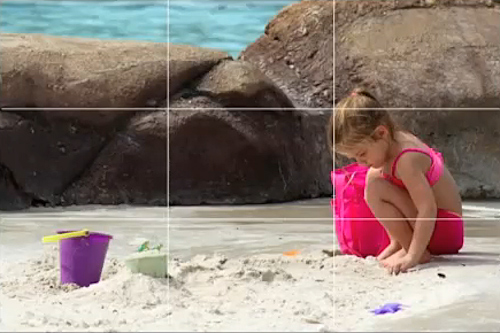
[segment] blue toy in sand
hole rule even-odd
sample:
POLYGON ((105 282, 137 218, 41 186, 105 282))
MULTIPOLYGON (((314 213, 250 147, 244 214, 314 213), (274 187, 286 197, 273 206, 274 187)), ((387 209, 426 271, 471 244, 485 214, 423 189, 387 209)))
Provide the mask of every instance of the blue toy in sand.
POLYGON ((390 313, 395 313, 403 309, 403 305, 399 303, 387 303, 381 307, 370 311, 376 315, 380 315, 390 313))

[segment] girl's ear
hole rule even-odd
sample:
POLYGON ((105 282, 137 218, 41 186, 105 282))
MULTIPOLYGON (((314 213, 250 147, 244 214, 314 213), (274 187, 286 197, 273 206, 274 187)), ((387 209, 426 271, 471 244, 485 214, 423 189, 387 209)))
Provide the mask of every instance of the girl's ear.
POLYGON ((375 130, 373 136, 373 137, 375 140, 384 139, 388 136, 389 132, 386 126, 382 125, 379 125, 375 130))

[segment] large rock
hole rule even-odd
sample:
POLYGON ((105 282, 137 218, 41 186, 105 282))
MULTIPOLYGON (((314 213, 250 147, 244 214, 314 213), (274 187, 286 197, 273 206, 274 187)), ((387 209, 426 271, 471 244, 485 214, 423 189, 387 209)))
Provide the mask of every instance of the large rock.
POLYGON ((101 117, 106 114, 94 113, 95 119, 87 115, 81 122, 80 116, 84 114, 72 111, 60 112, 53 115, 48 111, 20 111, 16 113, 0 111, 0 209, 16 209, 41 205, 48 206, 78 204, 166 204, 167 172, 167 110, 129 111, 123 118, 112 118, 113 111, 109 110, 106 118, 101 117), (98 123, 103 119, 116 119, 112 124, 108 121, 98 123))
MULTIPOLYGON (((1 35, 2 85, 1 105, 17 107, 98 107, 92 111, 77 109, 66 110, 0 111, 0 209, 24 208, 32 205, 103 204, 167 204, 167 185, 171 204, 230 203, 257 203, 283 201, 331 194, 329 175, 331 160, 325 140, 325 127, 331 111, 293 109, 294 105, 309 107, 332 106, 333 44, 332 3, 328 1, 304 1, 288 7, 269 24, 266 35, 247 49, 236 62, 224 52, 186 46, 170 46, 170 67, 164 60, 166 44, 98 41, 13 34, 1 35), (126 111, 110 108, 164 105, 168 94, 171 112, 160 109, 126 111)), ((498 8, 485 6, 480 1, 471 6, 464 0, 461 6, 450 6, 451 1, 428 9, 414 1, 374 3, 336 2, 336 78, 339 83, 335 96, 340 97, 356 85, 363 84, 374 87, 382 102, 390 107, 495 106, 498 101, 498 8), (424 51, 417 48, 418 43, 425 46, 424 51)), ((440 111, 432 114, 427 111, 400 112, 395 115, 405 126, 442 150, 466 197, 498 197, 499 178, 494 172, 499 166, 498 135, 498 113, 440 111)))
MULTIPOLYGON (((2 171, 4 178, 7 174, 16 191, 18 197, 30 198, 30 201, 23 200, 26 204, 41 203, 57 204, 59 200, 58 195, 82 173, 104 145, 107 139, 113 130, 109 128, 102 132, 96 127, 86 126, 77 122, 77 117, 75 117, 69 121, 62 121, 54 117, 44 117, 50 113, 39 111, 21 111, 17 113, 0 111, 0 165, 4 167, 2 171)), ((70 111, 66 111, 68 117, 77 116, 70 111)))
POLYGON ((167 44, 161 43, 104 41, 78 38, 64 38, 30 34, 0 34, 1 106, 14 107, 13 111, 0 111, 0 209, 15 209, 38 205, 52 205, 104 203, 127 203, 150 204, 166 203, 166 110, 158 120, 154 109, 142 111, 139 107, 167 104, 167 44), (22 107, 38 107, 33 109, 22 107))
POLYGON ((332 110, 306 111, 300 108, 332 108, 333 101, 333 1, 305 1, 285 8, 267 27, 265 34, 243 52, 237 61, 224 61, 203 77, 193 90, 198 93, 174 100, 171 107, 205 107, 204 111, 180 111, 171 113, 171 161, 171 189, 170 196, 172 203, 264 203, 314 197, 331 194, 332 188, 329 179, 332 161, 326 142, 325 129, 332 110), (284 112, 275 109, 295 107, 299 109, 284 112), (229 109, 233 107, 251 107, 251 110, 229 109), (257 69, 261 70, 269 79, 263 76, 257 69))
POLYGON ((293 108, 293 102, 267 77, 254 65, 248 62, 239 60, 235 61, 223 54, 214 54, 214 50, 178 45, 175 48, 171 47, 169 51, 171 55, 171 62, 175 65, 169 69, 169 91, 171 108, 190 108, 201 107, 192 102, 193 97, 205 96, 225 107, 232 108, 249 108, 253 107, 261 109, 272 108, 282 109, 293 108), (189 60, 185 60, 187 54, 195 54, 189 60), (203 55, 206 50, 207 55, 203 55))
POLYGON ((459 185, 463 198, 500 198, 500 177, 496 171, 500 166, 500 150, 498 146, 500 122, 500 8, 491 1, 448 0, 441 1, 349 1, 336 3, 336 98, 342 98, 354 87, 365 86, 377 95, 384 106, 394 108, 428 108, 420 111, 393 111, 394 116, 403 128, 409 129, 442 152, 459 185), (489 111, 471 110, 478 108, 497 108, 489 111), (461 108, 452 111, 441 108, 461 108))
MULTIPOLYGON (((276 202, 321 196, 331 192, 331 185, 328 178, 332 160, 326 149, 325 136, 321 135, 331 112, 319 112, 295 111, 281 112, 273 111, 226 109, 207 109, 203 110, 181 110, 171 111, 170 120, 170 204, 236 204, 276 202)), ((195 104, 207 106, 211 103, 197 100, 195 104)))
POLYGON ((328 177, 332 160, 326 148, 324 129, 331 111, 311 112, 293 109, 293 101, 254 65, 243 60, 233 61, 226 53, 187 46, 170 46, 170 71, 162 77, 147 71, 144 77, 169 78, 169 94, 171 110, 159 109, 135 110, 104 109, 101 101, 108 101, 110 107, 124 106, 139 96, 154 96, 167 97, 153 94, 141 85, 121 96, 122 84, 129 88, 129 72, 111 74, 112 89, 107 89, 100 80, 94 80, 95 71, 80 71, 79 62, 83 61, 87 69, 97 66, 86 62, 116 48, 121 57, 137 54, 139 48, 155 53, 159 46, 153 43, 114 43, 74 39, 9 34, 1 37, 10 40, 11 44, 2 55, 3 59, 27 60, 26 71, 17 71, 22 64, 12 61, 2 72, 2 104, 10 106, 68 106, 73 100, 78 107, 99 106, 95 109, 15 109, 0 111, 0 209, 17 209, 36 205, 115 204, 166 205, 168 185, 171 204, 230 203, 256 203, 281 201, 319 196, 332 193, 328 177), (50 82, 69 82, 76 76, 87 85, 74 87, 68 96, 50 88, 50 82), (76 55, 66 62, 63 72, 55 73, 52 66, 60 61, 64 55, 76 55), (32 76, 38 80, 36 88, 30 84, 32 76), (13 40, 18 40, 23 46, 14 47, 13 40), (167 173, 167 161, 170 165, 170 182, 167 173), (38 68, 32 59, 39 59, 38 68), (95 89, 96 94, 86 94, 95 89), (32 73, 44 73, 38 77, 32 73))
POLYGON ((344 97, 355 86, 366 86, 379 95, 382 104, 388 107, 464 108, 483 107, 500 107, 500 7, 493 5, 487 5, 488 1, 407 1, 341 1, 336 3, 336 53, 335 62, 336 98, 344 97))
POLYGON ((36 204, 30 196, 23 193, 17 184, 9 169, 2 165, 0 165, 0 210, 13 210, 22 209, 30 206, 36 204))
MULTIPOLYGON (((180 78, 175 82, 169 81, 178 89, 169 102, 171 108, 169 122, 170 203, 174 205, 181 204, 235 204, 277 202, 302 198, 316 197, 331 193, 329 174, 331 167, 331 156, 328 152, 324 130, 332 110, 311 112, 290 109, 294 104, 281 90, 254 65, 245 61, 224 59, 194 81, 180 78)), ((198 64, 192 63, 193 72, 198 70, 198 64)), ((181 54, 184 47, 178 47, 181 54)))
POLYGON ((185 84, 199 77, 207 72, 213 67, 225 59, 232 59, 230 55, 221 51, 196 47, 184 45, 175 45, 169 44, 168 53, 169 64, 168 68, 169 90, 169 96, 173 95, 183 88, 185 84))
POLYGON ((166 104, 167 88, 167 43, 104 41, 79 38, 47 37, 42 35, 30 34, 0 34, 0 73, 2 77, 0 107, 46 107, 99 108, 116 107, 127 108, 161 106, 166 104))
POLYGON ((241 61, 225 61, 220 64, 211 70, 209 74, 204 76, 197 87, 197 90, 230 107, 285 108, 293 108, 293 104, 283 92, 279 89, 262 73, 253 65, 249 63, 241 61))
POLYGON ((266 27, 265 34, 241 53, 240 59, 254 63, 285 92, 297 107, 308 108, 333 108, 333 12, 334 2, 329 0, 324 1, 304 1, 288 6, 277 15, 266 27))
POLYGON ((111 205, 124 203, 128 204, 149 205, 167 205, 167 111, 162 109, 157 111, 138 111, 125 128, 112 139, 108 143, 84 174, 66 189, 62 197, 64 204, 104 204, 111 205))

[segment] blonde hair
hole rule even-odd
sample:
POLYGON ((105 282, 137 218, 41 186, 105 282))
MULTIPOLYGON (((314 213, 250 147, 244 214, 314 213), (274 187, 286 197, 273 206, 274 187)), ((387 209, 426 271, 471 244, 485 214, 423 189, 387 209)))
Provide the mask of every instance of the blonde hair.
POLYGON ((336 106, 329 125, 328 130, 329 141, 331 149, 335 148, 339 153, 343 153, 351 147, 368 139, 373 140, 373 134, 376 128, 381 125, 385 126, 393 139, 396 130, 396 126, 389 114, 381 105, 373 95, 363 89, 357 88, 349 96, 341 100, 336 106), (332 132, 335 131, 335 138, 332 132))

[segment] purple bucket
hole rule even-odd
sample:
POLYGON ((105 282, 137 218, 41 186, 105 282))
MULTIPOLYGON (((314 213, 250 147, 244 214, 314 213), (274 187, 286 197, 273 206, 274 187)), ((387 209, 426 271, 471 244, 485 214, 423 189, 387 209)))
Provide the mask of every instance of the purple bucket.
MULTIPOLYGON (((61 284, 74 283, 82 287, 86 287, 91 284, 99 282, 109 243, 113 236, 95 232, 90 232, 88 236, 69 238, 60 240, 60 274, 61 284)), ((57 231, 58 234, 65 233, 74 231, 57 231)))

